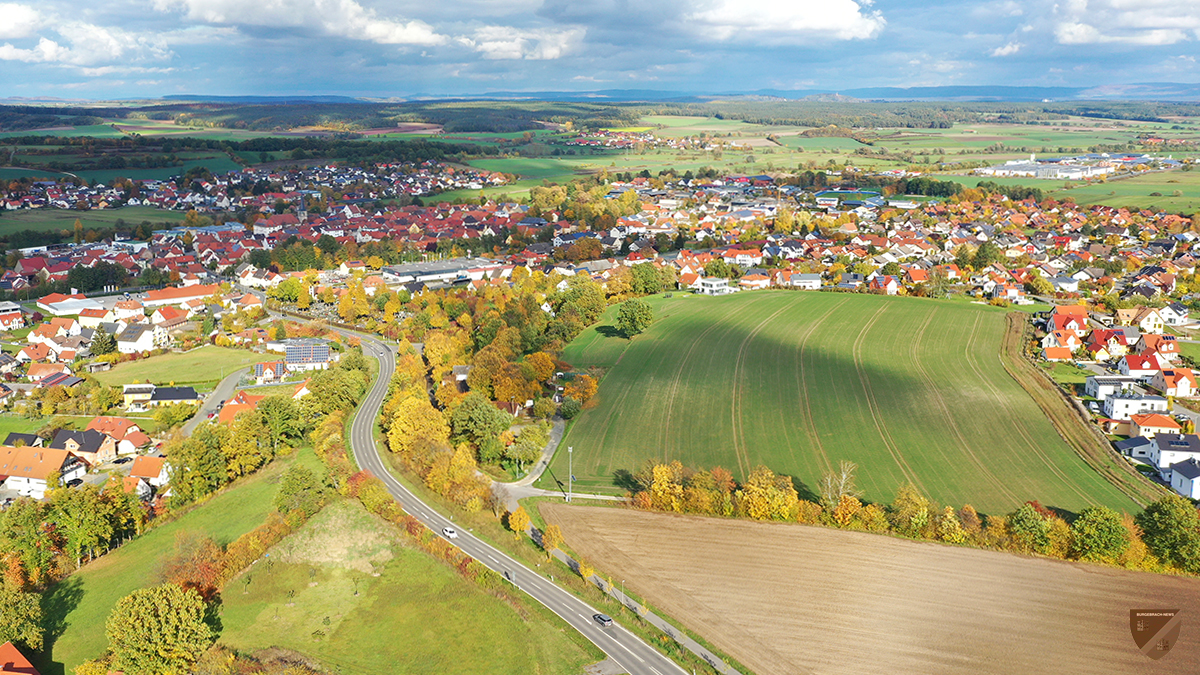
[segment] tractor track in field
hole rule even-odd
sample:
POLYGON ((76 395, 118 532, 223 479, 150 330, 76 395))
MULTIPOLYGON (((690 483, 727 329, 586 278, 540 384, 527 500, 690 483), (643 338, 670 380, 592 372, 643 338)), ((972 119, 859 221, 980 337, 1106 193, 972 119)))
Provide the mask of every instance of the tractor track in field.
POLYGON ((918 353, 918 348, 921 343, 925 333, 937 313, 936 309, 931 311, 912 339, 911 354, 914 366, 924 380, 929 391, 934 397, 949 427, 959 442, 961 448, 983 476, 997 488, 1000 493, 1005 495, 1016 502, 1020 502, 1019 497, 1006 486, 980 459, 971 448, 958 426, 954 417, 951 413, 942 394, 937 390, 936 383, 921 362, 918 353))
POLYGON ((741 381, 741 374, 745 361, 745 355, 747 346, 767 324, 784 311, 790 308, 790 304, 786 304, 761 322, 743 339, 737 354, 733 376, 731 404, 731 420, 734 444, 734 452, 743 476, 749 476, 749 460, 743 436, 743 425, 739 424, 742 393, 744 386, 741 381))
POLYGON ((875 312, 862 328, 853 345, 852 351, 853 359, 864 393, 872 419, 884 445, 908 481, 925 494, 929 493, 927 489, 909 466, 882 422, 869 379, 863 371, 861 350, 863 342, 867 334, 889 306, 885 303, 875 312))
MULTIPOLYGON (((693 341, 676 372, 668 398, 668 405, 663 426, 662 439, 663 457, 664 461, 668 459, 669 455, 670 428, 675 399, 685 366, 690 360, 691 356, 707 335, 720 326, 722 322, 713 322, 705 331, 693 341)), ((731 319, 743 313, 745 309, 758 302, 760 298, 755 298, 730 316, 731 319)))
POLYGON ((810 399, 805 381, 806 375, 805 355, 807 350, 808 340, 818 327, 822 325, 832 314, 849 300, 843 299, 810 325, 801 338, 798 347, 798 358, 799 366, 796 371, 798 394, 801 398, 806 431, 812 440, 818 456, 826 471, 833 471, 832 464, 824 448, 812 414, 810 399))
POLYGON ((1094 506, 1101 505, 1092 496, 1078 487, 1073 480, 1047 457, 1022 424, 1020 416, 1012 409, 1008 400, 987 378, 974 358, 974 349, 978 336, 978 329, 983 315, 977 315, 964 349, 964 353, 968 362, 981 382, 987 387, 999 404, 1011 414, 1014 420, 1013 427, 1032 451, 1053 474, 1087 503, 1094 506))

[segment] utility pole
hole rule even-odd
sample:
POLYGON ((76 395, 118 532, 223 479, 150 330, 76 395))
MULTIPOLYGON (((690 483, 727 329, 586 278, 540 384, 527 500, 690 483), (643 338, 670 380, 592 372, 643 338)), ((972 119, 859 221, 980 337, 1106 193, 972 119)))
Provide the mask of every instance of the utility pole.
POLYGON ((573 489, 573 447, 568 446, 569 465, 568 496, 567 501, 570 502, 572 497, 573 489))

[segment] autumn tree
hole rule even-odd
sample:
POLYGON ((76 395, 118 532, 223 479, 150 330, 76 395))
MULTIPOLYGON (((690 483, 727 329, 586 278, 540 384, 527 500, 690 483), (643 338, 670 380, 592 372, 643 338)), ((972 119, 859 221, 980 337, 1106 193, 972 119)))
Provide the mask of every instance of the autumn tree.
POLYGON ((900 487, 892 504, 889 515, 894 530, 905 536, 914 537, 923 537, 930 522, 929 505, 929 500, 922 496, 912 484, 907 484, 900 487))
POLYGON ((525 358, 525 362, 532 367, 538 382, 545 382, 549 381, 556 371, 556 366, 554 358, 544 352, 539 351, 529 355, 525 358))
POLYGON ((594 378, 588 375, 578 375, 568 383, 565 389, 565 396, 576 400, 581 403, 585 403, 593 397, 598 389, 598 385, 594 378))
POLYGON ((450 430, 442 414, 431 405, 426 397, 410 397, 403 400, 395 411, 392 424, 388 434, 389 447, 395 452, 410 453, 417 449, 423 449, 446 446, 449 440, 450 430))
POLYGON ((515 511, 508 512, 506 520, 508 529, 513 532, 515 538, 520 539, 521 535, 527 530, 530 524, 530 519, 524 508, 519 506, 515 511))
POLYGON ((0 642, 13 642, 35 651, 40 651, 43 646, 43 613, 40 594, 23 589, 8 579, 0 583, 0 642))
POLYGON ((223 551, 211 538, 197 533, 180 531, 176 534, 173 551, 160 562, 158 576, 159 582, 173 584, 181 588, 195 591, 206 601, 211 601, 219 590, 223 565, 223 551))
POLYGON ((98 487, 94 485, 85 485, 77 488, 59 488, 51 491, 49 497, 51 505, 49 517, 63 537, 66 550, 74 560, 77 568, 81 563, 84 554, 93 552, 98 548, 106 546, 113 534, 113 527, 101 505, 102 501, 98 487))
POLYGON ((206 609, 204 601, 196 591, 182 588, 172 583, 138 590, 118 601, 106 623, 106 635, 115 661, 114 666, 130 675, 184 675, 204 650, 212 644, 215 635, 205 621, 206 609))
POLYGON ((554 551, 560 549, 564 542, 560 528, 556 525, 548 525, 542 533, 541 541, 541 545, 548 558, 552 558, 554 551))

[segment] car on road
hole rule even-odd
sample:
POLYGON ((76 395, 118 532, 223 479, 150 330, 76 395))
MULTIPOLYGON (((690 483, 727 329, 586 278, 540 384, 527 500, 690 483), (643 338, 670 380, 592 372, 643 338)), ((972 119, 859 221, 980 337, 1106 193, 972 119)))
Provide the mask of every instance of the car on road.
POLYGON ((454 528, 450 527, 445 527, 442 531, 443 535, 450 539, 454 539, 458 538, 458 533, 454 528))
POLYGON ((613 624, 613 620, 608 616, 604 614, 594 614, 593 618, 600 626, 604 627, 608 627, 613 624))
POLYGON ((209 412, 207 415, 207 419, 212 419, 216 416, 217 412, 209 412))

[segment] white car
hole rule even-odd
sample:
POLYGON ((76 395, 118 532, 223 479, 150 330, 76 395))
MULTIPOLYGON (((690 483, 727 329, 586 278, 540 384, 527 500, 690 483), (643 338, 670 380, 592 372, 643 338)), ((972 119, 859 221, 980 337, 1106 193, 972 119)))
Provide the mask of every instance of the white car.
POLYGON ((449 539, 457 539, 458 535, 457 531, 451 527, 445 527, 442 531, 443 535, 449 539))

